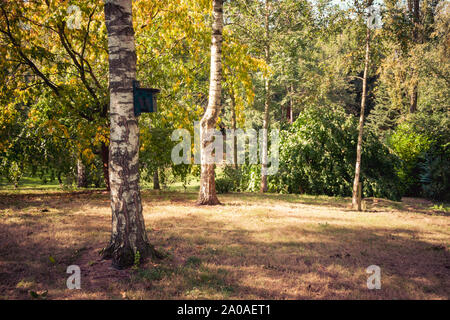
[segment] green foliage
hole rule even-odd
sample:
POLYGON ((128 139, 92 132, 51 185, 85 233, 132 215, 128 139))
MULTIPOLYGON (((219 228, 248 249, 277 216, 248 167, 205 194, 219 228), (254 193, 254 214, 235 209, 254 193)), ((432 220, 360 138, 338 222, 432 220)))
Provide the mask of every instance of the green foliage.
POLYGON ((219 188, 225 192, 217 192, 221 193, 225 193, 231 191, 243 192, 246 191, 254 192, 259 190, 260 178, 261 180, 260 171, 260 165, 254 164, 249 164, 245 163, 245 164, 238 166, 238 168, 234 168, 233 166, 226 166, 223 171, 223 177, 218 178, 216 181, 216 191, 217 189, 217 180, 219 180, 220 184, 219 188))
POLYGON ((137 250, 134 256, 134 262, 133 267, 134 269, 138 269, 141 262, 141 256, 139 251, 137 250))
POLYGON ((22 169, 16 161, 14 161, 10 164, 8 172, 8 179, 13 183, 16 188, 18 187, 18 184, 23 174, 23 170, 22 169))
POLYGON ((450 206, 447 205, 443 203, 439 203, 441 204, 435 204, 431 207, 429 208, 436 211, 446 212, 444 213, 446 213, 450 212, 450 206))
POLYGON ((92 162, 101 144, 108 144, 108 125, 107 108, 108 100, 107 69, 107 46, 102 4, 91 1, 75 1, 68 3, 61 3, 57 1, 35 2, 10 1, 1 3, 2 17, 0 24, 1 55, 6 58, 0 61, 1 73, 0 87, 2 108, 0 112, 0 157, 10 162, 16 161, 23 170, 38 171, 58 178, 62 184, 61 175, 68 176, 73 174, 74 161, 83 154, 87 165, 92 162), (66 10, 71 5, 76 5, 80 12, 80 28, 69 28, 66 23, 71 17, 66 10))
MULTIPOLYGON (((140 150, 141 176, 142 180, 148 182, 152 181, 154 172, 158 170, 161 179, 163 176, 164 168, 168 168, 172 165, 171 156, 171 151, 175 143, 170 139, 172 131, 172 129, 168 127, 151 127, 151 123, 149 118, 145 116, 141 116, 140 127, 141 141, 140 150)), ((184 171, 180 168, 175 169, 177 170, 173 170, 174 175, 178 175, 183 176, 184 171)))
POLYGON ((449 148, 450 134, 450 122, 447 111, 436 109, 428 110, 422 107, 420 111, 408 117, 389 135, 387 140, 389 145, 401 160, 397 169, 405 194, 412 196, 422 196, 433 199, 445 200, 449 198, 450 162, 450 152, 449 148))
POLYGON ((423 194, 425 197, 438 200, 450 200, 450 161, 450 152, 446 152, 442 154, 430 152, 426 153, 424 161, 418 164, 421 170, 421 172, 419 176, 423 194))
POLYGON ((401 163, 397 169, 399 177, 407 194, 415 193, 413 190, 418 188, 419 180, 418 171, 419 169, 418 164, 419 160, 430 147, 431 143, 430 139, 426 136, 419 133, 415 132, 410 123, 405 122, 400 125, 397 128, 388 139, 388 143, 389 145, 400 159, 401 163))
POLYGON ((220 194, 227 193, 233 190, 233 182, 230 178, 226 177, 222 177, 224 178, 217 178, 215 182, 216 184, 216 192, 220 194))
MULTIPOLYGON (((319 107, 313 106, 302 112, 289 130, 282 132, 280 146, 280 165, 279 172, 270 178, 274 191, 292 193, 324 194, 338 196, 347 196, 351 195, 356 155, 357 127, 356 119, 345 114, 342 108, 334 107, 319 107)), ((391 199, 399 200, 401 196, 395 171, 392 166, 397 160, 379 140, 369 132, 364 135, 361 178, 363 185, 364 196, 382 197, 391 199)))
MULTIPOLYGON (((224 3, 225 20, 223 54, 223 110, 219 121, 226 126, 261 128, 267 80, 270 80, 270 128, 282 128, 283 141, 279 174, 268 179, 269 191, 279 192, 348 195, 351 189, 354 171, 356 121, 341 110, 324 107, 303 111, 307 105, 339 105, 349 114, 359 114, 362 88, 361 79, 364 63, 366 26, 362 13, 367 1, 355 1, 349 6, 338 6, 336 1, 307 1, 285 0, 264 2, 255 0, 235 0, 224 3), (291 109, 294 119, 299 112, 299 118, 290 129, 286 119, 291 109), (265 29, 266 12, 270 30, 265 29)), ((107 39, 102 3, 75 0, 61 4, 57 1, 6 1, 1 4, 0 41, 0 104, 0 173, 17 186, 23 174, 40 177, 44 184, 58 179, 61 186, 72 187, 76 171, 76 161, 82 158, 90 186, 104 186, 103 165, 99 152, 109 144, 107 39), (75 4, 81 9, 80 29, 67 28, 68 6, 75 4)), ((397 0, 382 1, 383 27, 372 32, 366 113, 368 117, 365 133, 362 168, 365 194, 399 199, 399 188, 410 195, 442 199, 448 194, 449 90, 449 10, 444 1, 420 1, 420 19, 416 22, 410 7, 397 0), (410 117, 411 92, 418 91, 417 111, 410 117), (380 141, 385 141, 396 156, 391 155, 380 141)), ((135 0, 133 4, 137 61, 137 77, 144 86, 159 88, 158 112, 140 116, 140 167, 142 180, 149 183, 157 169, 162 186, 171 179, 180 179, 185 187, 190 175, 198 175, 199 166, 171 164, 170 153, 174 144, 169 137, 175 128, 185 128, 193 134, 193 122, 201 117, 208 100, 212 5, 208 0, 183 1, 163 0, 154 2, 135 0)), ((226 167, 215 183, 218 192, 243 191, 259 191, 260 165, 243 164, 238 168, 226 167)))
POLYGON ((104 187, 105 184, 104 181, 103 164, 99 157, 95 157, 91 164, 87 166, 86 165, 87 181, 88 186, 92 186, 96 188, 104 187))
MULTIPOLYGON (((245 170, 244 174, 245 180, 245 190, 249 191, 254 192, 258 191, 260 187, 261 173, 261 166, 259 165, 247 165, 242 167, 243 170, 245 170)), ((273 191, 271 181, 269 178, 268 185, 268 189, 269 191, 273 191)))

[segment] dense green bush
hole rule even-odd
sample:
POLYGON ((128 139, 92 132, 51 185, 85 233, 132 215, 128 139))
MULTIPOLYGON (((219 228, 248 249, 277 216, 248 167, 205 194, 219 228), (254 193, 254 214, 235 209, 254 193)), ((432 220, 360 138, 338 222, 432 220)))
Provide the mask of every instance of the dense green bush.
POLYGON ((419 163, 419 166, 421 170, 420 175, 420 180, 423 196, 433 199, 450 201, 450 153, 447 148, 446 152, 439 153, 439 151, 430 151, 425 154, 424 161, 419 163))
POLYGON ((450 120, 445 112, 438 113, 418 112, 405 119, 392 133, 388 138, 388 144, 401 160, 396 168, 402 183, 402 187, 406 195, 413 196, 421 196, 438 200, 448 200, 450 197, 450 176, 450 120))
POLYGON ((387 139, 388 144, 395 154, 399 157, 400 161, 397 165, 396 170, 402 184, 403 194, 410 196, 417 196, 420 192, 420 181, 419 177, 420 171, 420 166, 419 164, 423 159, 425 152, 430 148, 431 140, 425 135, 419 133, 414 130, 410 122, 404 122, 399 125, 387 139))
POLYGON ((231 191, 233 191, 233 182, 230 178, 226 177, 220 177, 222 178, 218 178, 215 180, 216 188, 216 192, 220 194, 227 193, 231 191))
MULTIPOLYGON (((281 133, 280 150, 280 168, 277 174, 269 178, 269 186, 272 191, 294 193, 322 194, 340 196, 347 196, 351 195, 356 155, 357 127, 357 121, 354 117, 346 115, 343 109, 336 107, 310 107, 301 113, 297 119, 289 129, 281 133)), ((401 196, 398 180, 394 167, 398 160, 372 133, 366 132, 364 136, 362 159, 361 179, 363 183, 363 190, 364 196, 380 197, 399 200, 401 196)))
MULTIPOLYGON (((260 188, 260 172, 261 166, 258 164, 246 164, 248 163, 240 165, 236 168, 230 165, 225 166, 222 173, 220 177, 221 183, 223 185, 227 185, 228 191, 232 191, 243 192, 247 191, 252 192, 258 191, 260 188)), ((216 186, 217 184, 217 179, 216 180, 216 186)))
MULTIPOLYGON (((382 197, 400 201, 401 195, 420 196, 440 200, 448 200, 450 195, 450 143, 449 120, 446 116, 421 113, 417 113, 407 118, 393 131, 387 135, 387 145, 382 144, 380 137, 370 130, 365 131, 364 136, 361 177, 364 196, 382 197)), ((268 177, 269 192, 321 194, 343 196, 351 196, 356 155, 357 127, 357 119, 348 115, 339 107, 311 107, 304 110, 289 128, 281 131, 279 173, 268 177)), ((243 164, 237 169, 230 166, 224 169, 222 184, 227 191, 258 191, 260 186, 260 165, 243 164)))
POLYGON ((226 193, 232 191, 239 191, 237 192, 247 191, 248 179, 246 172, 243 166, 235 167, 230 165, 226 165, 223 169, 223 171, 220 177, 216 179, 216 191, 219 193, 226 193))

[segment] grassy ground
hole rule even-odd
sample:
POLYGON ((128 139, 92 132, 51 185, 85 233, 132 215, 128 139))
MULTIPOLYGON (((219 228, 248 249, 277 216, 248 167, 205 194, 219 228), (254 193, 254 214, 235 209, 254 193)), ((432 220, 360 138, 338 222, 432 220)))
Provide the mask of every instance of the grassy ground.
POLYGON ((64 192, 53 190, 0 191, 0 299, 37 298, 58 299, 288 299, 450 299, 449 215, 446 208, 423 200, 407 199, 400 203, 377 199, 366 199, 365 210, 362 214, 348 209, 349 199, 291 195, 227 194, 219 197, 224 205, 213 207, 200 207, 195 205, 196 193, 143 191, 145 221, 150 241, 169 256, 161 261, 147 263, 138 267, 120 271, 110 268, 110 262, 100 260, 98 253, 109 239, 111 216, 108 194, 100 191, 64 192), (79 265, 82 273, 81 290, 66 290, 66 267, 73 264, 79 265), (381 269, 381 290, 368 290, 366 284, 368 275, 365 271, 369 265, 378 265, 381 269))
POLYGON ((60 189, 60 185, 56 180, 52 180, 48 177, 46 184, 38 177, 27 176, 21 178, 18 184, 19 189, 15 189, 14 185, 5 178, 0 176, 0 190, 18 191, 21 190, 45 190, 60 189))

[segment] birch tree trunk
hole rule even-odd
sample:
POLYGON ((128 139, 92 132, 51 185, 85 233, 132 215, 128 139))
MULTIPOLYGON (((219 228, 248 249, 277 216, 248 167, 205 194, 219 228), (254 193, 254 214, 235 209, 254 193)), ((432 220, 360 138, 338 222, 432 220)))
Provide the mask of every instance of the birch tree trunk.
POLYGON ((87 187, 87 183, 86 168, 81 159, 77 159, 77 187, 80 188, 85 188, 87 187))
POLYGON ((148 257, 161 257, 150 244, 146 234, 139 187, 139 132, 138 123, 133 110, 133 97, 132 82, 136 77, 136 58, 132 20, 132 0, 106 0, 105 9, 105 17, 108 36, 109 67, 110 107, 110 126, 109 175, 112 215, 112 232, 109 244, 103 251, 103 258, 112 258, 112 266, 120 269, 134 264, 136 254, 142 259, 148 257))
POLYGON ((366 42, 365 63, 363 78, 363 83, 362 94, 360 115, 359 124, 359 131, 357 145, 357 153, 355 169, 355 174, 352 193, 352 205, 353 209, 360 209, 358 206, 358 186, 360 181, 361 163, 363 133, 364 117, 366 100, 367 92, 367 78, 368 68, 370 60, 370 28, 367 28, 366 42))
MULTIPOLYGON (((270 94, 270 81, 268 77, 265 80, 265 100, 264 105, 263 132, 261 150, 262 157, 261 158, 261 183, 260 190, 262 193, 267 192, 267 179, 268 153, 268 138, 269 116, 270 94)), ((270 51, 269 28, 269 0, 265 0, 265 42, 266 40, 265 49, 265 59, 267 64, 270 65, 270 51)))
MULTIPOLYGON (((237 127, 236 120, 236 100, 234 95, 234 91, 231 87, 230 91, 231 103, 231 128, 235 133, 237 127)), ((233 165, 234 169, 238 169, 237 158, 237 138, 234 134, 233 139, 233 165)))
POLYGON ((200 122, 201 160, 201 174, 199 195, 197 203, 201 205, 216 205, 220 203, 216 194, 214 164, 206 162, 209 158, 206 148, 211 142, 207 132, 214 129, 221 109, 221 99, 222 63, 221 59, 222 43, 223 19, 223 0, 213 0, 213 18, 212 33, 211 56, 210 84, 208 105, 204 115, 200 122))

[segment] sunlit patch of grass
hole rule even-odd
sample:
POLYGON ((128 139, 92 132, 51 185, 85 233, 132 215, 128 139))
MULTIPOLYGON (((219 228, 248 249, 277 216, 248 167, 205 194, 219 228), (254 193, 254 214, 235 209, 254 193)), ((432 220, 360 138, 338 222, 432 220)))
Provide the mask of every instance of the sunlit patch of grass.
POLYGON ((450 211, 450 205, 445 203, 441 203, 437 204, 431 205, 429 209, 435 211, 449 213, 450 211))
POLYGON ((21 190, 34 189, 45 190, 56 189, 60 189, 60 186, 56 179, 52 180, 51 181, 50 176, 46 176, 42 179, 39 177, 35 177, 25 176, 20 179, 17 190, 13 184, 8 181, 4 179, 0 179, 0 190, 7 190, 13 193, 18 192, 21 190))

